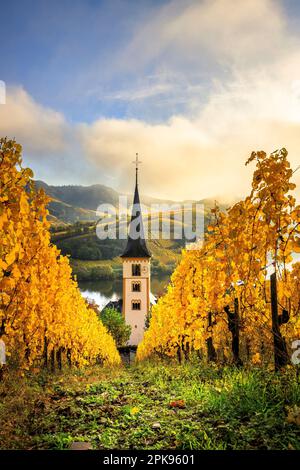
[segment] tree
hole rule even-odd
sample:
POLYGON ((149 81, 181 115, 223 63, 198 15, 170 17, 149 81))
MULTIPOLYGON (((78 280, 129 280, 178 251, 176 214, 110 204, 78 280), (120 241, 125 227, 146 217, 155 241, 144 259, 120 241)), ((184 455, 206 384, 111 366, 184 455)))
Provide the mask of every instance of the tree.
POLYGON ((100 314, 101 321, 115 340, 117 347, 121 347, 126 345, 129 340, 131 332, 131 327, 125 323, 125 319, 120 312, 113 308, 104 308, 100 314))
POLYGON ((53 367, 56 359, 60 366, 65 358, 72 364, 80 366, 100 360, 109 364, 119 364, 120 358, 113 339, 96 315, 87 305, 80 292, 77 283, 72 278, 72 271, 67 257, 62 256, 56 246, 51 244, 50 237, 47 206, 49 199, 42 190, 36 191, 33 184, 33 174, 31 170, 22 167, 21 146, 12 140, 0 139, 0 228, 1 234, 0 257, 0 337, 6 344, 8 356, 13 355, 22 370, 47 364, 50 357, 53 367))
POLYGON ((288 363, 288 338, 291 342, 299 333, 300 324, 299 305, 299 265, 291 270, 292 252, 300 252, 300 209, 291 193, 296 187, 291 181, 293 172, 287 159, 287 151, 283 148, 268 155, 264 152, 253 152, 246 164, 256 161, 250 195, 230 208, 225 214, 216 207, 212 210, 211 224, 207 228, 203 246, 194 250, 183 251, 181 261, 172 276, 168 291, 153 308, 149 329, 145 333, 144 338, 137 351, 137 358, 142 359, 152 354, 167 355, 181 359, 194 350, 206 353, 209 360, 229 360, 238 366, 245 359, 257 363, 270 360, 269 351, 273 351, 274 364, 276 370, 288 363), (270 278, 271 265, 275 271, 270 278))

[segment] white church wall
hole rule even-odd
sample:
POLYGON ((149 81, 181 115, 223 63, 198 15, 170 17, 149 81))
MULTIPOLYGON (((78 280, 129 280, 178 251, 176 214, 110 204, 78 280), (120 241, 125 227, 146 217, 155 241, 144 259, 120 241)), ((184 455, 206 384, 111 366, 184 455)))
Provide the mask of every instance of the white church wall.
POLYGON ((150 260, 146 259, 143 260, 133 259, 123 261, 123 313, 125 316, 126 323, 130 325, 132 329, 131 336, 129 342, 130 345, 138 345, 143 338, 146 318, 149 310, 150 294, 150 260), (132 276, 132 264, 136 264, 141 263, 141 276, 132 276), (140 292, 132 292, 132 283, 139 281, 141 287, 140 292), (141 302, 141 310, 133 310, 131 302, 135 300, 141 302))

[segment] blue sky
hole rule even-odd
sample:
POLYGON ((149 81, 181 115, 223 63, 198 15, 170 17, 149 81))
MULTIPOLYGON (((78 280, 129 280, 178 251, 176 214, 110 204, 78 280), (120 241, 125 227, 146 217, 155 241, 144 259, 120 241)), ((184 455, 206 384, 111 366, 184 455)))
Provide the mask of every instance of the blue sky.
POLYGON ((288 147, 292 164, 299 165, 300 79, 300 4, 297 0, 140 0, 112 0, 108 1, 70 0, 50 1, 13 0, 1 3, 0 55, 0 77, 7 85, 7 103, 0 106, 0 134, 16 137, 23 145, 25 163, 32 167, 37 178, 53 184, 80 184, 103 183, 125 192, 132 187, 132 160, 137 150, 143 161, 141 177, 145 193, 174 199, 212 197, 232 198, 242 195, 250 184, 251 169, 245 169, 244 162, 251 151, 260 148, 270 151, 283 146, 288 147))
MULTIPOLYGON (((136 57, 137 67, 133 66, 120 75, 116 61, 121 57, 125 45, 130 42, 135 30, 153 14, 157 6, 162 7, 165 1, 138 1, 115 0, 111 1, 67 0, 54 1, 36 0, 21 0, 4 3, 0 14, 9 21, 4 22, 0 32, 0 50, 2 59, 1 78, 8 84, 21 85, 41 104, 52 107, 62 112, 72 121, 91 121, 99 116, 122 117, 130 115, 142 117, 147 116, 147 109, 132 109, 129 101, 110 98, 113 94, 138 86, 150 86, 153 80, 151 76, 155 71, 155 66, 149 66, 148 70, 140 70, 138 66, 139 57, 136 57)), ((158 119, 163 118, 169 114, 166 110, 160 108, 158 119)))

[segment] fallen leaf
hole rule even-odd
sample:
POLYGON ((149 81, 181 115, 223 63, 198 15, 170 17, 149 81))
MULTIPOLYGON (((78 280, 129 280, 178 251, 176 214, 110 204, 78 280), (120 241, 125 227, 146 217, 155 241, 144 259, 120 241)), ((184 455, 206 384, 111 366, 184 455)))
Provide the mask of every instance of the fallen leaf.
POLYGON ((289 407, 287 408, 288 414, 286 418, 286 421, 291 424, 295 424, 299 426, 300 426, 300 407, 296 405, 293 407, 289 407))
POLYGON ((160 429, 161 428, 161 424, 158 422, 156 422, 152 424, 152 429, 160 429))
POLYGON ((174 400, 169 403, 169 406, 172 408, 178 408, 182 409, 186 407, 185 401, 183 400, 174 400))

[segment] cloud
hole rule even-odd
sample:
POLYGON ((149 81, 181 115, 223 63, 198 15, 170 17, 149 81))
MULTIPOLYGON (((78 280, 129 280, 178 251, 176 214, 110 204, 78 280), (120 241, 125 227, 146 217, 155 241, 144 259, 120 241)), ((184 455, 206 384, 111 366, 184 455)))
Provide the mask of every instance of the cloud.
POLYGON ((95 163, 106 171, 114 174, 121 184, 128 184, 128 178, 131 174, 130 163, 136 151, 140 153, 143 161, 142 174, 144 191, 178 199, 222 195, 242 195, 250 187, 251 167, 245 168, 244 163, 252 150, 263 149, 269 152, 284 146, 288 147, 292 164, 296 167, 300 162, 298 151, 300 144, 300 101, 297 91, 297 85, 283 77, 273 80, 263 74, 251 77, 238 74, 230 85, 217 84, 207 103, 195 118, 176 116, 165 123, 153 124, 137 120, 100 119, 90 125, 81 125, 79 135, 85 154, 95 163))
MULTIPOLYGON (((88 156, 100 167, 115 174, 124 190, 132 187, 134 172, 131 163, 136 152, 140 153, 143 162, 141 172, 143 193, 163 195, 179 199, 183 196, 190 197, 188 188, 197 185, 205 180, 205 174, 208 178, 212 168, 205 165, 206 155, 206 138, 197 127, 186 118, 172 118, 168 124, 149 124, 136 120, 101 119, 90 126, 81 126, 81 136, 83 148, 88 156), (196 182, 195 165, 199 170, 202 166, 202 176, 196 182)), ((206 193, 208 186, 198 192, 206 193)), ((194 195, 199 191, 193 191, 194 195)))
MULTIPOLYGON (((135 119, 100 119, 89 125, 83 125, 80 129, 80 139, 87 156, 100 167, 104 167, 128 187, 129 164, 137 150, 141 155, 143 166, 142 178, 144 191, 176 199, 210 197, 219 194, 225 196, 240 196, 246 193, 251 183, 251 167, 245 168, 244 163, 252 150, 264 149, 268 152, 284 146, 290 150, 290 158, 294 168, 300 164, 298 153, 300 142, 300 65, 299 38, 290 32, 287 17, 279 2, 270 0, 205 0, 201 2, 184 2, 174 1, 161 8, 148 22, 137 29, 135 36, 124 52, 122 65, 125 69, 135 63, 138 70, 146 70, 151 64, 163 68, 165 76, 175 77, 171 82, 174 89, 180 91, 182 81, 188 84, 191 77, 199 74, 204 64, 213 62, 223 65, 222 73, 211 75, 211 84, 194 83, 195 90, 188 94, 179 93, 178 100, 183 96, 189 101, 184 114, 175 114, 165 122, 156 123, 135 119), (207 96, 203 99, 206 90, 207 96)), ((165 96, 159 96, 157 101, 162 102, 165 96)), ((296 181, 300 182, 300 178, 295 174, 296 181)))
MULTIPOLYGON (((249 121, 237 122, 229 129, 233 122, 224 116, 218 131, 211 131, 209 124, 205 123, 204 116, 195 122, 185 118, 177 117, 162 125, 150 124, 135 120, 113 120, 101 119, 90 126, 84 125, 80 129, 83 148, 90 159, 106 172, 114 174, 123 189, 131 189, 133 182, 133 169, 130 164, 137 150, 143 162, 141 172, 141 182, 144 193, 175 199, 213 197, 219 195, 223 197, 237 197, 245 194, 250 190, 252 168, 243 166, 252 150, 264 149, 269 152, 286 145, 290 151, 290 156, 294 169, 300 162, 297 150, 300 146, 300 123, 287 123, 281 120, 265 120, 258 117, 249 121)), ((213 115, 207 107, 207 114, 213 115)))
POLYGON ((155 83, 157 84, 145 86, 138 88, 120 90, 116 92, 106 95, 104 99, 114 100, 127 101, 136 101, 143 100, 167 93, 171 89, 171 85, 167 83, 155 83))
MULTIPOLYGON (((124 79, 127 86, 129 81, 128 108, 130 116, 139 116, 143 119, 151 118, 157 121, 154 116, 159 114, 159 101, 165 104, 165 112, 160 115, 170 117, 176 113, 193 114, 200 109, 214 91, 216 81, 227 84, 235 80, 235 75, 241 73, 249 73, 249 83, 253 74, 267 73, 273 77, 278 73, 283 73, 283 69, 295 54, 295 61, 299 62, 300 35, 292 32, 290 21, 283 7, 283 3, 277 0, 216 0, 188 1, 172 0, 149 15, 148 21, 136 26, 132 39, 128 43, 112 61, 112 69, 124 79), (134 89, 159 89, 162 83, 167 85, 164 93, 160 93, 158 97, 150 102, 148 94, 140 95, 139 99, 146 99, 147 112, 131 103, 130 95, 135 96, 134 89), (147 86, 151 76, 151 87, 147 86)), ((124 91, 116 89, 110 96, 124 96, 124 91)))
POLYGON ((182 2, 178 0, 173 0, 160 9, 144 24, 137 28, 135 35, 123 53, 123 65, 129 67, 134 63, 137 68, 142 67, 146 64, 161 57, 169 63, 189 62, 200 65, 202 53, 207 58, 208 54, 213 55, 215 60, 232 64, 254 64, 261 60, 266 61, 276 59, 281 53, 285 53, 290 41, 294 41, 290 33, 283 43, 281 38, 287 33, 287 21, 280 2, 273 0, 210 0, 182 2))
MULTIPOLYGON (((131 190, 134 176, 132 161, 138 151, 142 160, 141 180, 142 192, 150 195, 176 199, 200 198, 220 196, 226 198, 243 196, 249 192, 253 167, 243 165, 252 151, 262 149, 268 152, 284 146, 288 149, 292 165, 295 169, 300 163, 300 60, 299 35, 292 32, 287 14, 278 0, 205 0, 183 2, 175 0, 156 9, 146 23, 136 27, 132 40, 116 56, 112 69, 120 76, 133 69, 136 75, 131 83, 109 92, 105 89, 103 98, 131 106, 123 119, 100 117, 90 123, 68 124, 63 115, 38 104, 22 88, 9 91, 8 104, 0 108, 0 133, 15 135, 24 144, 27 151, 35 155, 64 153, 68 162, 73 164, 68 169, 69 179, 77 173, 84 175, 84 167, 93 168, 81 183, 114 181, 114 186, 124 190, 131 190), (156 109, 169 111, 168 117, 153 119, 156 109), (78 144, 77 153, 71 154, 74 143, 78 144), (185 106, 181 109, 175 106, 183 102, 185 106)), ((300 171, 294 178, 300 189, 300 171)))
POLYGON ((38 103, 21 87, 7 87, 6 105, 0 105, 0 135, 4 135, 10 138, 16 138, 16 140, 22 143, 24 152, 34 158, 39 156, 61 154, 66 151, 68 146, 67 142, 68 126, 64 117, 61 113, 45 107, 38 103))

